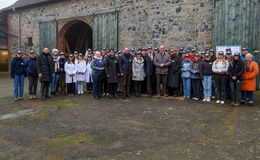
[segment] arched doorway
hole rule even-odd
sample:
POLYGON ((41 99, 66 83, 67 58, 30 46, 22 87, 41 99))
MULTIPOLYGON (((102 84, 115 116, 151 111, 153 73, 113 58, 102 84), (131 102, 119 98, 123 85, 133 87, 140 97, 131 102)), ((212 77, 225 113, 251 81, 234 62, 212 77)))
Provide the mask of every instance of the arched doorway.
POLYGON ((80 53, 85 53, 85 52, 88 48, 92 48, 92 29, 88 24, 83 21, 78 20, 74 20, 69 22, 63 26, 58 35, 58 49, 66 53, 72 53, 75 51, 82 52, 80 53))

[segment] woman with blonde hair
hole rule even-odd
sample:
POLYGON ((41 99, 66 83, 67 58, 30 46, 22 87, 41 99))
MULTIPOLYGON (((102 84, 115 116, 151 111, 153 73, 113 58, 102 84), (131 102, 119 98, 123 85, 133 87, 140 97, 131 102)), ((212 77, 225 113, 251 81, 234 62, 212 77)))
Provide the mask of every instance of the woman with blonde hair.
POLYGON ((217 58, 214 62, 212 67, 212 71, 214 72, 215 81, 216 85, 216 96, 217 100, 216 103, 219 104, 224 104, 225 97, 226 91, 227 73, 229 67, 229 63, 224 57, 224 52, 222 51, 220 51, 217 56, 217 58))

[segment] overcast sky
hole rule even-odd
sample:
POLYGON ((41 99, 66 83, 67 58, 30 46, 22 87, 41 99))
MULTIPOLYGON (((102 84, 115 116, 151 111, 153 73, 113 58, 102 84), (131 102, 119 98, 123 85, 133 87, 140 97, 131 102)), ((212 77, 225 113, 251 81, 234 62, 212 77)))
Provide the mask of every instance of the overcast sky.
POLYGON ((18 0, 0 0, 0 9, 5 8, 11 5, 18 0))

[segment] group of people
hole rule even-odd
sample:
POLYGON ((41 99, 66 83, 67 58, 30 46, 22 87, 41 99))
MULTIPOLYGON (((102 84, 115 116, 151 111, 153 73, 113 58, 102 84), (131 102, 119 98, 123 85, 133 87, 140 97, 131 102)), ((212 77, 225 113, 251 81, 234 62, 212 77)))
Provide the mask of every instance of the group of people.
POLYGON ((167 50, 163 45, 158 48, 147 47, 136 50, 127 48, 122 51, 116 51, 113 49, 102 49, 101 51, 88 49, 85 54, 76 52, 68 55, 55 49, 53 49, 51 54, 48 48, 44 48, 43 52, 39 56, 33 51, 31 51, 27 60, 24 59, 21 51, 17 51, 16 55, 13 59, 11 65, 11 76, 14 80, 14 94, 15 100, 23 100, 24 77, 28 76, 30 99, 35 99, 36 95, 38 80, 41 82, 41 99, 45 100, 54 96, 58 93, 71 96, 84 94, 84 83, 86 83, 86 90, 88 94, 92 93, 95 99, 106 97, 113 99, 121 97, 124 99, 134 96, 139 97, 144 93, 148 93, 148 97, 175 96, 183 96, 188 99, 201 100, 204 102, 209 102, 215 98, 217 104, 225 104, 226 99, 232 99, 232 106, 238 106, 248 101, 248 105, 252 106, 254 102, 254 95, 253 93, 256 89, 256 78, 258 74, 258 65, 255 61, 254 56, 250 54, 247 48, 243 48, 241 53, 232 53, 231 49, 227 48, 225 54, 222 50, 216 54, 214 49, 208 49, 198 52, 193 48, 185 50, 179 47, 178 51, 173 48, 167 50), (49 96, 49 88, 51 92, 49 96))

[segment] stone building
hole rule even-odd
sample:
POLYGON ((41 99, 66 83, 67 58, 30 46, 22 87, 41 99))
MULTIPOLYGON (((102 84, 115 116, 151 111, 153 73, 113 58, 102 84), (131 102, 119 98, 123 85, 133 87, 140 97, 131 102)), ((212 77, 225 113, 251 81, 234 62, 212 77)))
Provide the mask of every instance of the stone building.
POLYGON ((7 29, 8 33, 16 36, 8 36, 8 49, 10 56, 15 50, 20 48, 23 52, 27 52, 33 49, 37 51, 41 51, 43 47, 57 48, 61 51, 70 52, 76 50, 83 52, 88 48, 98 49, 105 48, 111 48, 122 49, 125 47, 130 47, 137 48, 147 46, 158 47, 161 43, 167 47, 194 47, 199 50, 200 49, 213 47, 217 45, 239 45, 248 47, 252 50, 258 50, 260 45, 259 34, 259 12, 260 0, 153 0, 18 0, 15 4, 1 11, 7 18, 7 29))

